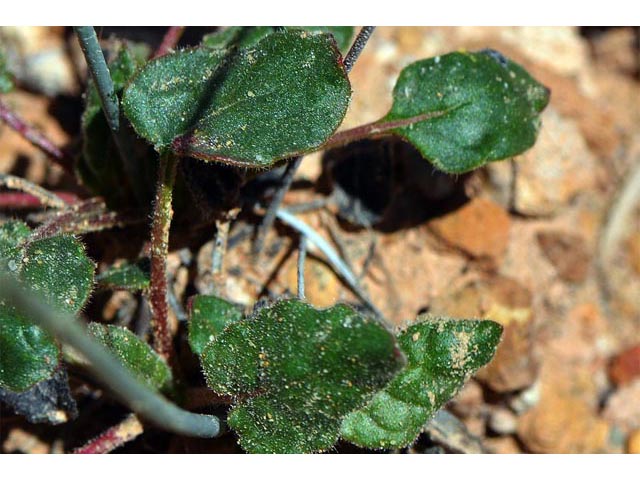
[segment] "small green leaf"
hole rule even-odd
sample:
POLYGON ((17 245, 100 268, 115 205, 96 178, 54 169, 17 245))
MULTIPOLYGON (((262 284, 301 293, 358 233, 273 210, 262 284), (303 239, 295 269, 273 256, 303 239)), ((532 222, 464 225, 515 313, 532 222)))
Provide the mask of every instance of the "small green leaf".
POLYGON ((8 221, 0 226, 0 272, 3 271, 11 273, 16 273, 19 269, 22 256, 20 248, 20 244, 30 236, 31 229, 23 222, 19 221, 8 221))
POLYGON ((254 318, 231 324, 208 345, 202 357, 203 368, 210 387, 220 394, 248 396, 237 403, 229 414, 228 423, 240 436, 240 444, 250 453, 300 453, 326 450, 336 443, 342 417, 364 404, 372 394, 384 386, 403 364, 404 360, 397 349, 394 337, 378 323, 362 316, 349 307, 340 305, 324 310, 318 310, 297 300, 285 300, 259 311, 254 318))
POLYGON ((97 275, 96 280, 101 287, 109 289, 135 291, 145 290, 149 287, 150 281, 150 259, 145 257, 132 264, 125 262, 117 266, 112 267, 97 275))
POLYGON ((60 352, 54 339, 30 321, 19 314, 12 306, 0 301, 0 387, 16 392, 25 391, 37 383, 48 378, 54 373, 58 366, 60 352))
POLYGON ((188 339, 192 350, 196 355, 201 355, 207 345, 227 326, 242 319, 242 311, 237 306, 218 297, 206 295, 198 295, 193 298, 190 309, 189 328, 189 335, 188 339))
POLYGON ((69 312, 78 313, 89 297, 93 284, 94 264, 86 255, 82 244, 71 235, 61 235, 31 242, 26 249, 23 256, 21 276, 22 280, 31 290, 41 293, 44 299, 52 305, 69 312))
MULTIPOLYGON (((259 26, 242 27, 234 26, 204 36, 202 44, 210 48, 225 49, 235 45, 241 48, 253 46, 266 36, 276 31, 275 27, 259 26)), ((354 27, 350 26, 301 26, 299 27, 283 27, 289 30, 303 30, 312 33, 330 33, 334 38, 340 51, 345 54, 350 47, 354 32, 354 27)))
POLYGON ((380 449, 405 447, 414 441, 427 421, 450 399, 455 395, 472 373, 492 359, 500 339, 502 328, 499 324, 489 320, 469 320, 435 319, 418 317, 419 323, 414 324, 398 335, 398 342, 407 359, 407 365, 385 388, 374 396, 365 407, 346 416, 341 426, 341 437, 361 447, 380 449))
POLYGON ((13 89, 14 85, 12 77, 8 70, 6 62, 6 58, 4 53, 0 48, 0 94, 9 92, 13 89))
POLYGON ((405 68, 401 73, 394 89, 392 110, 379 122, 398 122, 403 125, 390 130, 413 144, 421 154, 441 170, 452 173, 462 173, 496 160, 507 158, 523 152, 534 144, 540 125, 540 114, 549 101, 549 90, 535 80, 520 66, 493 50, 484 50, 476 53, 457 52, 416 62, 405 68))
MULTIPOLYGON (((26 245, 20 245, 28 236, 29 228, 21 222, 7 222, 0 227, 0 265, 33 292, 40 295, 54 306, 77 314, 88 298, 92 286, 94 265, 87 257, 81 243, 71 236, 65 235, 42 239, 26 245)), ((21 315, 8 303, 1 303, 0 308, 0 387, 15 391, 24 391, 36 383, 49 378, 58 367, 59 349, 54 339, 26 318, 21 315)))
POLYGON ((160 150, 170 147, 182 155, 252 167, 268 167, 278 160, 316 149, 336 130, 345 115, 351 94, 350 85, 333 40, 326 34, 311 34, 301 31, 287 31, 270 34, 251 48, 225 51, 203 47, 181 51, 152 60, 136 75, 125 91, 123 99, 124 110, 137 132, 160 150))
POLYGON ((170 387, 172 380, 172 373, 165 361, 147 344, 126 328, 112 325, 107 325, 96 323, 90 323, 88 327, 89 333, 93 336, 120 359, 126 367, 148 386, 157 390, 165 390, 170 387))
MULTIPOLYGON (((82 154, 76 164, 76 169, 83 184, 95 194, 105 197, 109 205, 115 207, 130 207, 137 199, 145 207, 153 197, 153 188, 157 166, 156 155, 146 142, 139 140, 136 136, 128 122, 121 122, 121 131, 119 135, 120 146, 127 157, 127 164, 124 163, 102 110, 98 93, 93 82, 89 82, 86 95, 86 104, 82 119, 82 134, 83 139, 82 154), (145 203, 140 199, 149 199, 145 203)), ((120 96, 125 86, 140 66, 145 62, 148 52, 135 45, 123 44, 109 65, 116 94, 120 96)))

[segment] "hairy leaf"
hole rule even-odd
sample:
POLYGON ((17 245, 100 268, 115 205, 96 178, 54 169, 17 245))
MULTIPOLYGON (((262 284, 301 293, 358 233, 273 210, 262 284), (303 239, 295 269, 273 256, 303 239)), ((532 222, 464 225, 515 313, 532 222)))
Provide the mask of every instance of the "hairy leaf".
POLYGON ((96 280, 101 287, 109 289, 120 290, 138 291, 148 289, 150 282, 150 262, 149 258, 144 258, 134 263, 123 263, 117 266, 112 267, 97 275, 96 280))
POLYGON ((127 368, 142 381, 150 387, 159 390, 165 390, 170 387, 172 380, 172 373, 165 361, 147 344, 126 328, 112 325, 107 325, 96 323, 90 323, 88 329, 91 334, 120 359, 127 368))
MULTIPOLYGON (((240 27, 234 26, 203 36, 203 45, 212 48, 224 49, 234 45, 243 48, 252 46, 268 35, 276 31, 275 27, 261 26, 240 27)), ((350 26, 302 26, 300 27, 283 27, 289 30, 303 30, 312 33, 329 33, 333 36, 340 51, 345 54, 350 46, 354 31, 354 27, 350 26)))
MULTIPOLYGON (((28 234, 28 227, 20 222, 10 222, 0 227, 0 265, 28 288, 54 306, 77 314, 88 298, 92 286, 94 265, 87 257, 81 243, 72 236, 65 235, 42 239, 20 246, 28 234), (15 246, 11 247, 13 240, 15 246)), ((59 349, 54 339, 19 313, 6 301, 0 304, 0 387, 19 392, 26 390, 35 384, 50 377, 58 367, 59 349)))
POLYGON ((350 85, 334 42, 328 34, 312 34, 302 31, 289 31, 270 34, 251 48, 225 51, 203 47, 185 50, 161 57, 150 62, 136 75, 125 91, 123 99, 124 111, 139 134, 151 142, 159 150, 170 148, 182 155, 252 167, 268 167, 278 160, 316 149, 336 130, 345 115, 351 94, 350 85))
POLYGON ((476 53, 456 52, 416 62, 408 66, 401 72, 393 92, 393 107, 380 123, 392 122, 400 125, 390 131, 410 141, 433 165, 446 172, 462 173, 483 165, 488 162, 507 158, 523 152, 534 144, 540 125, 540 114, 549 101, 549 90, 535 80, 520 66, 493 50, 484 50, 476 53))
POLYGON ((502 327, 491 320, 462 320, 427 318, 422 317, 398 336, 398 342, 407 359, 407 365, 385 388, 374 396, 365 407, 346 416, 341 426, 341 437, 357 445, 369 448, 400 448, 412 444, 427 421, 450 399, 455 395, 472 373, 492 359, 500 339, 502 327))
POLYGON ((239 401, 229 414, 228 423, 240 435, 240 443, 246 451, 257 453, 300 453, 326 450, 337 442, 341 420, 347 413, 362 406, 373 393, 382 388, 402 365, 404 360, 397 349, 394 336, 376 322, 365 318, 349 307, 340 305, 324 310, 318 310, 297 300, 285 300, 259 311, 254 318, 230 324, 204 351, 202 362, 209 386, 219 393, 237 396, 250 396, 239 401))
POLYGON ((189 324, 189 343, 193 352, 197 355, 201 355, 208 344, 227 326, 242 319, 242 310, 235 305, 227 301, 217 297, 208 295, 198 295, 193 298, 190 309, 189 324))

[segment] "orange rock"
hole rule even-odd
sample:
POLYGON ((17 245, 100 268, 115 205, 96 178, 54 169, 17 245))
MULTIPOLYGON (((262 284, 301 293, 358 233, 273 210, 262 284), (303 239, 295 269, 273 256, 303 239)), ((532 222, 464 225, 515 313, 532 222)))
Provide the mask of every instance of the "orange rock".
POLYGON ((583 237, 579 235, 572 234, 556 230, 547 230, 538 233, 537 238, 538 243, 546 257, 551 261, 558 274, 561 279, 571 282, 582 282, 587 278, 590 260, 590 255, 583 237))
MULTIPOLYGON (((311 257, 307 257, 305 264, 305 296, 307 301, 314 306, 322 308, 332 306, 338 301, 340 293, 342 289, 340 282, 331 268, 324 263, 311 257)), ((297 293, 297 262, 290 262, 286 277, 287 287, 292 293, 297 293)))
POLYGON ((461 208, 440 218, 430 221, 429 226, 434 233, 449 244, 476 258, 489 258, 498 264, 501 259, 508 244, 510 223, 509 215, 500 205, 486 198, 476 197, 461 208))
POLYGON ((640 454, 640 430, 636 430, 630 434, 627 440, 627 453, 634 454, 640 454))
POLYGON ((637 345, 621 353, 614 358, 609 369, 609 375, 613 383, 619 386, 629 383, 635 379, 640 377, 640 345, 637 345))
POLYGON ((539 404, 521 417, 518 426, 518 436, 529 451, 536 453, 594 453, 601 452, 605 449, 610 427, 606 422, 598 418, 589 406, 584 402, 567 393, 549 388, 544 392, 539 404))

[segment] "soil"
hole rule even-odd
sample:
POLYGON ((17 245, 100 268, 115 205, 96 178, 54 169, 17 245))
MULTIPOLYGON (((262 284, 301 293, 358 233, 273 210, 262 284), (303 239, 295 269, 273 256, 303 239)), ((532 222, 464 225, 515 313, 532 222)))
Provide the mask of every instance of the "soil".
MULTIPOLYGON (((638 28, 516 27, 378 27, 352 72, 353 100, 342 129, 377 120, 390 108, 392 88, 401 69, 411 62, 455 50, 493 48, 519 62, 552 91, 551 102, 542 117, 543 128, 535 147, 522 155, 454 178, 435 171, 410 147, 395 139, 381 139, 306 157, 284 202, 287 208, 310 207, 296 215, 326 239, 360 277, 363 288, 386 317, 400 327, 421 313, 464 318, 492 318, 506 328, 494 362, 480 371, 446 407, 447 420, 428 427, 408 453, 472 452, 511 453, 639 453, 640 439, 640 205, 620 205, 624 190, 640 166, 640 54, 637 45, 638 28), (367 184, 356 181, 367 168, 367 184), (615 229, 610 219, 625 214, 615 229)), ((210 274, 216 225, 210 219, 191 229, 173 228, 169 270, 176 303, 183 308, 190 295, 215 291, 250 310, 255 302, 296 293, 297 234, 281 223, 268 233, 263 254, 258 259, 252 252, 252 230, 261 218, 245 208, 231 224, 223 276, 210 274)), ((59 146, 76 149, 85 73, 79 49, 69 28, 1 27, 0 41, 8 47, 19 88, 2 98, 59 146)), ((79 368, 67 371, 78 412, 66 412, 64 399, 45 399, 60 424, 30 423, 6 404, 0 404, 0 452, 42 453, 70 451, 124 419, 128 412, 79 368)), ((22 176, 49 189, 87 196, 60 168, 51 164, 43 153, 5 126, 0 124, 0 172, 22 176)), ((115 452, 198 453, 241 452, 232 434, 208 441, 179 437, 145 426, 144 433, 115 452)), ((305 268, 306 298, 320 308, 339 302, 359 304, 359 298, 342 282, 320 252, 310 248, 305 268)), ((118 292, 95 295, 84 316, 130 326, 140 335, 148 335, 148 308, 142 296, 118 292)), ((115 260, 137 257, 148 233, 144 226, 84 235, 89 252, 101 271, 115 260)), ((192 376, 188 402, 197 411, 223 413, 225 408, 211 404, 195 359, 187 351, 181 308, 172 309, 184 370, 192 376)), ((253 182, 256 197, 269 198, 281 170, 263 173, 253 182)), ((117 29, 117 35, 158 44, 164 29, 117 29)), ((183 45, 196 44, 205 29, 194 28, 183 40, 183 45)), ((33 214, 34 210, 0 211, 0 219, 33 214)), ((337 452, 356 452, 355 447, 339 444, 337 452)), ((114 30, 106 28, 101 34, 106 40, 114 30)))

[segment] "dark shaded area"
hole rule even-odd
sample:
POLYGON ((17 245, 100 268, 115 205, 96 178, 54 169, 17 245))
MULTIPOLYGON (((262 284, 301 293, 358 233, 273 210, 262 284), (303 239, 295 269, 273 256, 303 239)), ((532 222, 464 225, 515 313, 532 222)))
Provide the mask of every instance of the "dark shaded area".
POLYGON ((320 188, 331 195, 332 200, 337 204, 340 219, 356 227, 374 228, 384 232, 390 232, 419 225, 429 219, 455 209, 465 203, 468 199, 464 191, 464 181, 467 175, 454 176, 437 171, 412 145, 397 139, 387 138, 378 140, 365 140, 326 152, 323 158, 323 171, 320 181, 320 188))
POLYGON ((17 415, 23 415, 30 423, 47 423, 56 425, 78 417, 78 408, 69 388, 67 372, 64 368, 59 368, 51 378, 38 383, 24 392, 16 393, 0 388, 0 400, 12 408, 17 415))

